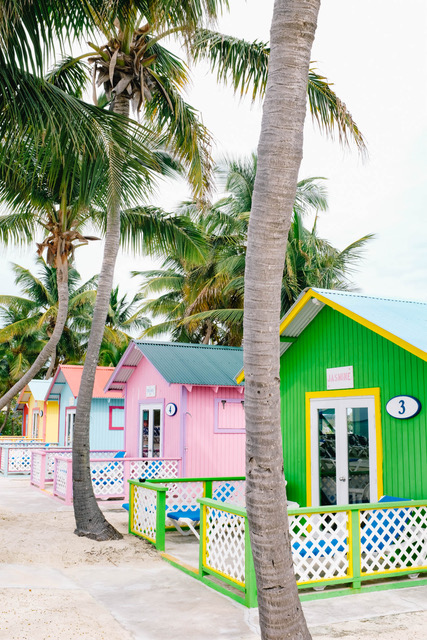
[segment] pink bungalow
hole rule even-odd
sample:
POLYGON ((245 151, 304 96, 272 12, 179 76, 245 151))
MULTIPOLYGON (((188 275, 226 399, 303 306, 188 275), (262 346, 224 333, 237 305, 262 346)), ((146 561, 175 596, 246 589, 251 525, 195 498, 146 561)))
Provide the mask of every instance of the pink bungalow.
POLYGON ((175 343, 132 341, 105 387, 106 392, 121 391, 125 399, 125 447, 128 457, 181 458, 181 476, 191 477, 244 475, 245 422, 244 409, 244 387, 235 383, 235 377, 243 365, 243 353, 241 348, 175 343))

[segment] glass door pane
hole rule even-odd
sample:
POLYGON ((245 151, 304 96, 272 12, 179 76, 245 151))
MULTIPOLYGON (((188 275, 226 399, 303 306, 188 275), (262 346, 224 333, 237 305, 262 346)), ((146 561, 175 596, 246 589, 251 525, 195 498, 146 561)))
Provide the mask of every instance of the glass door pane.
POLYGON ((317 409, 318 425, 319 463, 319 505, 337 505, 336 452, 336 416, 334 408, 317 409))
POLYGON ((152 453, 152 457, 160 457, 161 455, 161 409, 153 409, 153 438, 152 453))
POLYGON ((141 457, 149 457, 150 442, 149 415, 149 410, 144 409, 142 413, 142 446, 141 457))
POLYGON ((369 451, 369 424, 368 407, 347 407, 346 411, 347 421, 348 455, 348 471, 349 503, 352 504, 366 502, 370 502, 370 474, 369 451))
POLYGON ((73 432, 75 417, 75 411, 71 412, 67 412, 66 434, 66 438, 65 445, 68 446, 72 446, 73 432))

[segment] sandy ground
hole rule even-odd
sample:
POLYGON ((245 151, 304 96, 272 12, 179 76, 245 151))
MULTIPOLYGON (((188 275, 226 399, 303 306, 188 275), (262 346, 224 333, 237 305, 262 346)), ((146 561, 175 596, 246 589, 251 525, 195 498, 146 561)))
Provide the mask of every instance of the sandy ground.
POLYGON ((0 509, 0 562, 5 563, 16 563, 18 559, 21 564, 42 564, 60 569, 78 565, 110 563, 116 565, 128 563, 141 564, 148 559, 158 559, 157 552, 150 544, 127 533, 126 512, 118 505, 104 503, 103 509, 109 522, 117 528, 124 536, 122 540, 107 542, 97 542, 74 535, 75 523, 73 511, 64 511, 23 514, 10 513, 0 509))
MULTIPOLYGON (((74 512, 31 487, 28 481, 0 479, 0 640, 162 640, 167 638, 201 640, 258 640, 257 610, 248 610, 209 589, 164 562, 150 544, 127 533, 127 514, 116 501, 101 503, 107 518, 125 536, 119 541, 99 543, 74 535, 74 512)), ((427 587, 420 586, 415 588, 304 603, 304 609, 314 640, 427 640, 427 587)))

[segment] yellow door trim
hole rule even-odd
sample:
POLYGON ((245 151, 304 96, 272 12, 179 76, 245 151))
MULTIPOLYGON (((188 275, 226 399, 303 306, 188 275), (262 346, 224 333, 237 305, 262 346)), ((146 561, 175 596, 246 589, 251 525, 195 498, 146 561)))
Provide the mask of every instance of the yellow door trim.
POLYGON ((332 390, 313 392, 306 392, 305 396, 306 418, 306 484, 307 506, 312 506, 311 493, 311 431, 310 400, 320 398, 334 398, 351 397, 374 396, 375 414, 376 450, 377 474, 377 485, 379 497, 383 495, 383 448, 382 439, 381 416, 380 387, 374 388, 332 390))

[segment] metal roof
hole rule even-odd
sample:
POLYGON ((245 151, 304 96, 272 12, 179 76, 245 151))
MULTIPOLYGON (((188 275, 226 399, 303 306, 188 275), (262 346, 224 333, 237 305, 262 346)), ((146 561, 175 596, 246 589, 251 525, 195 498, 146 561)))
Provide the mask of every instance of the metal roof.
POLYGON ((160 342, 133 341, 128 348, 107 384, 106 389, 111 390, 122 390, 143 357, 145 356, 168 383, 210 386, 237 386, 234 377, 243 365, 243 350, 239 347, 227 347, 208 345, 160 342))
POLYGON ((281 335, 297 337, 323 308, 325 304, 344 314, 422 358, 427 360, 427 303, 416 301, 370 296, 350 292, 313 288, 303 292, 293 306, 283 318, 281 324, 281 335))

